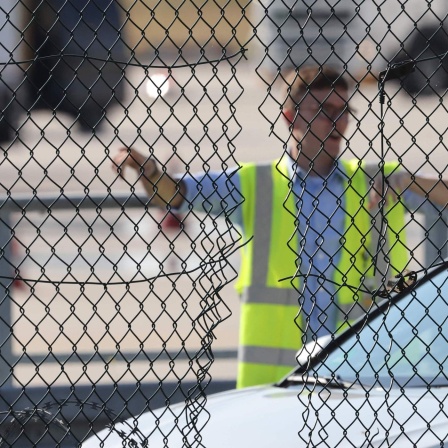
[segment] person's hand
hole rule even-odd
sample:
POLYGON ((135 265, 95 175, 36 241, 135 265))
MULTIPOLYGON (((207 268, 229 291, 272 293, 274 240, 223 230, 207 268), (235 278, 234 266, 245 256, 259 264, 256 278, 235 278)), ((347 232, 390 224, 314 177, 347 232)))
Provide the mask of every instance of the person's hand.
POLYGON ((167 204, 175 208, 179 208, 184 199, 185 191, 185 187, 183 183, 174 179, 163 170, 159 170, 158 166, 154 158, 150 158, 134 149, 125 147, 119 149, 118 153, 112 158, 112 167, 122 178, 128 167, 136 172, 139 181, 143 186, 149 198, 151 205, 166 208, 167 204))
POLYGON ((112 159, 112 167, 114 171, 118 171, 121 177, 124 177, 125 170, 128 167, 139 173, 143 174, 144 177, 149 178, 157 171, 156 163, 153 159, 149 159, 135 149, 123 147, 119 149, 118 153, 112 159))

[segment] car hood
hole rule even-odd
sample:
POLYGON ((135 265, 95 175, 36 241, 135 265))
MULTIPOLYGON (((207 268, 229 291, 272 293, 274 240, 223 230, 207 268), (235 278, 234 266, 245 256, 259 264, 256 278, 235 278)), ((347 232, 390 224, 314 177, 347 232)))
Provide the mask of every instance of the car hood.
POLYGON ((84 443, 83 448, 103 447, 107 448, 138 447, 160 447, 203 446, 210 448, 235 448, 251 446, 262 448, 277 446, 339 446, 374 447, 387 446, 402 447, 417 446, 424 448, 440 446, 441 441, 448 440, 446 417, 439 407, 447 392, 447 388, 433 388, 430 393, 426 388, 409 388, 402 392, 398 389, 371 389, 366 392, 363 388, 340 389, 305 386, 301 385, 287 388, 271 387, 257 387, 222 393, 208 397, 204 408, 195 402, 187 406, 183 404, 146 413, 136 419, 115 425, 114 429, 107 428, 84 443))

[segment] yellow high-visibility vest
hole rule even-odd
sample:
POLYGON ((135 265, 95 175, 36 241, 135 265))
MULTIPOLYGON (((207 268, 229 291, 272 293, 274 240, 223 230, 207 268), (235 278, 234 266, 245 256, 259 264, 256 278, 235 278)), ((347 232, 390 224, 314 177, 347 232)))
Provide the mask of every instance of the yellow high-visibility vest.
MULTIPOLYGON (((299 283, 297 274, 298 248, 296 217, 297 209, 285 160, 263 165, 244 164, 239 172, 242 194, 244 198, 242 208, 244 236, 254 238, 243 247, 241 270, 236 286, 242 297, 237 388, 276 382, 288 373, 295 364, 295 356, 302 344, 302 334, 296 322, 299 317, 299 283)), ((362 289, 366 279, 372 275, 372 255, 367 249, 370 243, 371 217, 368 206, 368 178, 360 161, 340 161, 348 178, 344 182, 343 206, 346 213, 344 239, 339 264, 335 267, 333 281, 338 285, 335 299, 340 306, 354 304, 361 295, 358 288, 362 289)), ((398 271, 404 266, 407 259, 403 232, 404 228, 404 206, 397 202, 388 212, 388 236, 394 240, 389 255, 396 258, 393 264, 398 271)), ((388 174, 397 168, 397 163, 387 163, 383 170, 388 174)))

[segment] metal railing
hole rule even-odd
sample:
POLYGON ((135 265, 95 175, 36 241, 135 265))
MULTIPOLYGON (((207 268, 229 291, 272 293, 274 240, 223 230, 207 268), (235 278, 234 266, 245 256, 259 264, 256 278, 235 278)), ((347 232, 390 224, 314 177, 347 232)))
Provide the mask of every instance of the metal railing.
MULTIPOLYGON (((76 353, 76 358, 72 358, 73 352, 61 353, 56 354, 58 361, 47 353, 22 356, 13 352, 12 346, 14 329, 11 313, 11 303, 10 298, 13 281, 18 279, 10 262, 12 256, 11 249, 11 225, 13 215, 33 212, 47 214, 51 212, 69 210, 96 210, 117 209, 121 210, 137 208, 141 209, 149 206, 147 196, 140 194, 103 195, 99 194, 68 194, 60 195, 49 193, 34 197, 27 195, 18 195, 0 198, 1 219, 0 224, 0 245, 3 249, 3 255, 0 259, 0 270, 3 274, 3 279, 0 285, 0 294, 3 299, 0 305, 0 313, 2 317, 0 324, 0 341, 2 341, 0 364, 0 379, 3 389, 6 385, 14 391, 12 370, 16 366, 31 363, 38 366, 44 363, 62 363, 74 361, 85 363, 93 363, 101 360, 114 358, 125 362, 152 359, 156 359, 160 361, 168 361, 171 357, 160 351, 147 352, 144 356, 141 350, 131 351, 113 351, 97 353, 76 353)), ((422 216, 426 229, 424 249, 424 260, 421 260, 421 265, 428 266, 439 261, 447 256, 447 238, 446 211, 441 218, 438 214, 422 216)), ((214 359, 227 359, 236 358, 237 350, 229 347, 229 349, 213 349, 214 359)), ((181 352, 176 357, 176 361, 191 359, 181 352)), ((215 384, 214 389, 222 389, 222 384, 215 384)), ((234 384, 234 378, 229 378, 228 385, 234 384)))

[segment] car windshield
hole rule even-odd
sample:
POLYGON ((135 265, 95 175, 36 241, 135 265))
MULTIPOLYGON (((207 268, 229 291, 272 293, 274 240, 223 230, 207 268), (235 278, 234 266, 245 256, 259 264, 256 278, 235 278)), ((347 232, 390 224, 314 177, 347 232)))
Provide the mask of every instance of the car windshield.
POLYGON ((433 386, 448 385, 448 289, 447 272, 446 268, 428 280, 421 283, 400 300, 384 308, 382 313, 369 321, 360 331, 354 334, 329 353, 326 359, 315 365, 308 372, 308 376, 334 378, 347 383, 386 387, 425 386, 429 384, 433 386))

